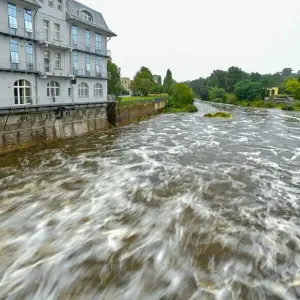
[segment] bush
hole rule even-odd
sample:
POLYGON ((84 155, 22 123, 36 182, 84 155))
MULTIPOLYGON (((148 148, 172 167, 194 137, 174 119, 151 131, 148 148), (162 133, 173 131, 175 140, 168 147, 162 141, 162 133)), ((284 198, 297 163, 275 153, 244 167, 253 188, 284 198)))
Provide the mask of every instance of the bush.
POLYGON ((285 105, 280 109, 287 111, 294 111, 295 110, 293 106, 289 105, 285 105))
POLYGON ((260 83, 251 81, 249 80, 243 80, 236 84, 234 91, 234 92, 238 99, 243 100, 247 100, 252 101, 258 99, 262 99, 267 95, 267 91, 260 83))
POLYGON ((225 102, 226 100, 226 93, 224 89, 220 88, 210 88, 209 91, 209 100, 214 100, 216 102, 225 102))
POLYGON ((173 107, 184 107, 188 105, 192 105, 194 102, 194 95, 193 91, 190 87, 185 84, 181 83, 177 83, 173 85, 172 86, 170 90, 169 105, 173 107))
POLYGON ((237 102, 237 98, 235 94, 229 93, 226 95, 226 103, 231 104, 233 104, 237 102))

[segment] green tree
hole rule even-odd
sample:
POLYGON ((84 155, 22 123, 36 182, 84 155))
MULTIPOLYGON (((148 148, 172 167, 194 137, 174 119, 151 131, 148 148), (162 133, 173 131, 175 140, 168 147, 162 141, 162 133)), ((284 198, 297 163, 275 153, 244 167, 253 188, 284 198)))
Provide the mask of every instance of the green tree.
POLYGON ((164 92, 169 93, 170 90, 173 83, 172 73, 169 68, 164 79, 163 85, 164 89, 164 92))
POLYGON ((107 63, 107 69, 110 74, 110 78, 108 80, 108 94, 119 96, 122 92, 124 90, 121 84, 121 70, 115 63, 114 64, 110 58, 107 63))
POLYGON ((226 100, 226 93, 224 89, 220 88, 210 88, 209 91, 209 100, 217 100, 222 101, 226 100))
POLYGON ((143 96, 148 96, 148 95, 153 89, 155 85, 155 81, 151 72, 148 68, 143 66, 136 74, 131 84, 131 90, 136 94, 140 94, 143 96))
POLYGON ((248 100, 250 101, 263 99, 267 94, 267 89, 262 86, 261 83, 252 81, 250 80, 243 80, 236 84, 234 91, 235 95, 237 96, 239 100, 248 100))
POLYGON ((194 94, 192 89, 187 85, 183 83, 177 83, 173 85, 172 86, 169 91, 170 95, 170 99, 169 99, 171 107, 176 107, 181 108, 186 106, 191 105, 194 103, 194 94))
POLYGON ((285 79, 286 78, 292 75, 293 69, 291 68, 284 68, 282 71, 282 75, 285 79))
POLYGON ((284 83, 284 87, 285 91, 293 97, 298 100, 300 100, 300 85, 299 81, 295 78, 287 78, 284 83))
POLYGON ((160 86, 162 86, 162 77, 159 75, 157 80, 157 84, 160 86))

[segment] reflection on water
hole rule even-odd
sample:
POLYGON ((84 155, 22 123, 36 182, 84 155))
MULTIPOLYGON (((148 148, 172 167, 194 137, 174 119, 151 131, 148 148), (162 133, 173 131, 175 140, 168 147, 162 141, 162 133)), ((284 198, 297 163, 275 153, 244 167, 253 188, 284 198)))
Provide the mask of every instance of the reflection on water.
POLYGON ((199 113, 193 114, 161 115, 144 122, 103 134, 96 134, 55 144, 46 149, 32 149, 25 152, 10 154, 0 159, 0 299, 150 299, 299 299, 300 249, 300 114, 273 110, 263 110, 199 103, 199 113), (205 119, 203 114, 219 109, 230 111, 234 116, 233 120, 205 119))

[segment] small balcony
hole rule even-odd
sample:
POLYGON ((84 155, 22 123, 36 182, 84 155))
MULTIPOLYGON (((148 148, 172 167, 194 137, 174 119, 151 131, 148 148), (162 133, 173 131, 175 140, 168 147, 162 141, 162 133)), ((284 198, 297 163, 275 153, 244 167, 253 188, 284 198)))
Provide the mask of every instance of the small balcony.
POLYGON ((10 27, 8 22, 6 22, 0 21, 0 32, 2 35, 20 38, 21 39, 32 41, 37 41, 35 37, 34 31, 24 27, 16 25, 14 29, 10 27))
POLYGON ((72 41, 72 47, 73 51, 83 52, 84 53, 93 54, 106 57, 111 57, 111 51, 106 49, 96 49, 94 44, 92 47, 91 45, 88 46, 84 43, 86 42, 82 42, 76 41, 78 42, 72 41))
POLYGON ((71 49, 69 41, 69 37, 65 36, 61 36, 57 37, 47 34, 43 32, 37 32, 36 36, 39 42, 39 45, 42 47, 49 48, 47 47, 54 48, 58 48, 62 50, 69 50, 71 49))
POLYGON ((69 78, 73 78, 74 76, 68 72, 61 66, 60 67, 54 64, 46 65, 48 64, 41 63, 40 66, 43 66, 43 69, 39 69, 39 72, 41 76, 46 78, 46 77, 50 76, 61 77, 69 78))
POLYGON ((102 79, 106 80, 111 79, 111 73, 106 71, 97 72, 93 71, 88 71, 85 69, 81 69, 75 70, 74 68, 73 73, 73 74, 75 77, 86 78, 93 78, 102 79))
POLYGON ((36 66, 33 62, 21 61, 11 61, 11 59, 7 58, 3 58, 5 59, 0 59, 0 71, 4 71, 20 73, 38 73, 36 66))

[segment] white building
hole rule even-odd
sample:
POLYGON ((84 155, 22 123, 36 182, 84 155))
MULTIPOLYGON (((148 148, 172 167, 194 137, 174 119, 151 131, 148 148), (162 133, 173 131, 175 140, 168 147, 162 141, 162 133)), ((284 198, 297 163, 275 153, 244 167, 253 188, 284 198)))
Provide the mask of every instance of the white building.
POLYGON ((110 55, 107 49, 107 42, 111 37, 116 36, 107 26, 101 14, 74 0, 0 0, 0 107, 30 104, 38 105, 42 104, 102 102, 107 100, 107 80, 109 76, 107 70, 107 61, 110 55))

